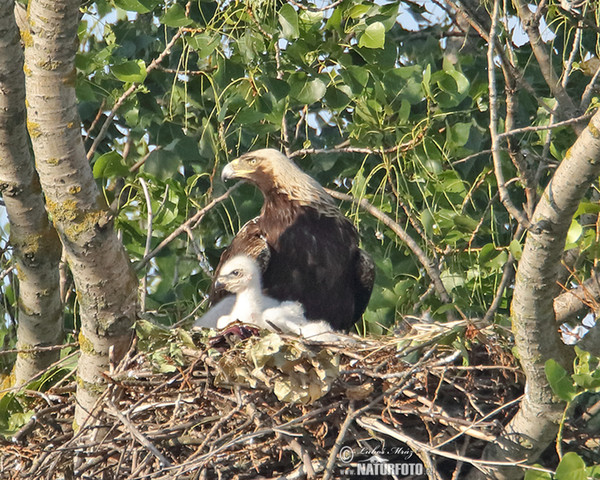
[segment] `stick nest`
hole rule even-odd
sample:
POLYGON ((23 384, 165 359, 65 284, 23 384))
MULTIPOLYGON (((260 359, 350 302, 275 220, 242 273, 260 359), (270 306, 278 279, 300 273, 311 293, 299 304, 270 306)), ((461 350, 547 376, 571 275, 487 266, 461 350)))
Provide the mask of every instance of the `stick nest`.
POLYGON ((353 478, 368 463, 402 464, 404 478, 450 478, 457 470, 471 467, 461 459, 480 458, 485 443, 493 439, 517 408, 516 400, 522 393, 522 376, 514 360, 493 333, 472 328, 465 323, 414 325, 410 334, 402 337, 365 338, 349 337, 349 342, 319 344, 265 332, 245 338, 249 332, 241 327, 215 337, 215 332, 197 332, 159 327, 143 320, 137 327, 137 342, 122 362, 105 375, 107 387, 88 421, 73 432, 75 380, 69 377, 43 392, 22 391, 10 401, 19 401, 34 413, 15 434, 0 440, 0 478, 21 479, 160 479, 353 478))

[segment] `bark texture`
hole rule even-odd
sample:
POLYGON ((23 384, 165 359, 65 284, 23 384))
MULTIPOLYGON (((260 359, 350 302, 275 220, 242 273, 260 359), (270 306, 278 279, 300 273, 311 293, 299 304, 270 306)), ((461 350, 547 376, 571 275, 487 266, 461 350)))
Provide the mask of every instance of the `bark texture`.
POLYGON ((77 408, 75 417, 76 427, 82 425, 104 388, 102 372, 109 368, 109 348, 114 348, 114 358, 118 361, 130 345, 137 298, 137 280, 126 254, 113 229, 103 197, 96 184, 84 150, 75 92, 76 72, 74 62, 78 44, 79 2, 75 0, 31 0, 29 6, 30 35, 24 36, 28 126, 36 158, 36 164, 49 213, 60 236, 76 287, 81 319, 80 345, 81 349, 78 371, 77 408))
MULTIPOLYGON (((555 439, 564 406, 553 394, 546 377, 544 367, 547 360, 552 358, 570 369, 570 350, 561 342, 556 323, 554 308, 554 299, 560 292, 557 280, 560 270, 560 261, 564 248, 567 232, 578 205, 591 183, 600 173, 600 111, 598 111, 563 160, 545 191, 537 206, 532 221, 542 232, 528 234, 516 277, 515 288, 512 306, 513 330, 519 358, 527 379, 525 394, 518 412, 505 429, 497 444, 490 444, 485 453, 486 459, 506 461, 533 461, 555 439)), ((514 480, 523 476, 522 470, 517 468, 507 468, 493 474, 497 478, 514 480)))
POLYGON ((56 351, 35 352, 35 348, 59 344, 63 341, 62 309, 59 293, 58 265, 61 253, 61 246, 55 230, 49 223, 38 178, 30 152, 26 128, 25 88, 23 68, 23 52, 14 13, 14 1, 2 1, 0 5, 0 189, 5 203, 10 224, 10 239, 19 282, 18 313, 18 348, 23 351, 18 354, 15 369, 15 382, 21 385, 57 360, 60 352, 56 351))

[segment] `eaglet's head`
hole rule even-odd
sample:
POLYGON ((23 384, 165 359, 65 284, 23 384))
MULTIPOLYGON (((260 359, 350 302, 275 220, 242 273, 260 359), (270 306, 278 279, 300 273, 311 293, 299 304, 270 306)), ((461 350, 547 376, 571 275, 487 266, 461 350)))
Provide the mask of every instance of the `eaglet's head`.
POLYGON ((261 149, 242 155, 225 166, 221 175, 223 180, 236 179, 242 179, 254 184, 265 194, 273 192, 285 194, 291 198, 321 203, 330 203, 331 199, 318 182, 298 168, 295 163, 280 152, 274 149, 261 149))
POLYGON ((260 271, 256 261, 245 255, 237 255, 226 262, 222 267, 216 280, 216 286, 232 293, 237 293, 245 290, 251 287, 256 288, 260 290, 260 271))

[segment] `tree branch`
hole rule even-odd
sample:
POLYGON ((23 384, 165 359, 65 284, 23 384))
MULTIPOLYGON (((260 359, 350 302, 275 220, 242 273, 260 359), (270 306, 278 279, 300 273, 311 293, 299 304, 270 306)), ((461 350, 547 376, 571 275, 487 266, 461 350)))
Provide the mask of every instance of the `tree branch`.
POLYGON ((14 15, 14 1, 0 2, 0 187, 10 223, 10 242, 14 248, 13 258, 19 281, 17 347, 19 351, 15 368, 15 383, 21 385, 59 359, 59 351, 40 350, 40 347, 59 344, 63 341, 62 307, 59 291, 58 265, 60 260, 61 248, 56 232, 48 220, 38 178, 30 152, 25 122, 26 117, 23 63, 23 52, 14 15))
POLYGON ((492 21, 490 29, 487 55, 488 63, 489 94, 490 106, 490 130, 492 149, 492 156, 500 200, 506 209, 518 222, 521 225, 528 230, 532 229, 532 225, 529 219, 520 210, 515 207, 510 198, 502 169, 500 153, 500 143, 498 139, 498 97, 496 85, 494 55, 495 50, 496 34, 499 12, 499 7, 498 0, 495 0, 493 10, 492 21))
MULTIPOLYGON (((543 76, 552 94, 556 99, 559 105, 557 110, 562 118, 571 118, 577 116, 577 108, 561 83, 554 70, 551 58, 547 51, 539 30, 539 23, 542 6, 538 6, 538 10, 535 15, 530 11, 528 3, 523 0, 516 0, 515 5, 523 27, 529 39, 530 44, 543 76)), ((574 128, 577 134, 581 132, 581 128, 575 124, 574 128)))

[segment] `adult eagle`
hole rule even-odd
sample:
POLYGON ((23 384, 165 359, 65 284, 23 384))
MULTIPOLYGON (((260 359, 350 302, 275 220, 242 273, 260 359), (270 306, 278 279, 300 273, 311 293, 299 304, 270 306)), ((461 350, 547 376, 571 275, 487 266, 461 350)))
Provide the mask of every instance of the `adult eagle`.
MULTIPOLYGON (((359 248, 359 236, 354 226, 340 211, 319 183, 303 172, 283 154, 273 149, 263 149, 245 154, 225 166, 222 179, 242 179, 256 185, 265 197, 260 215, 245 224, 222 255, 215 273, 215 279, 225 262, 236 255, 243 254, 255 259, 259 264, 263 278, 263 288, 266 295, 281 301, 289 300, 301 302, 308 320, 325 320, 336 330, 348 331, 362 315, 368 303, 374 283, 374 265, 370 256, 359 248)), ((216 285, 213 279, 209 300, 214 304, 229 293, 216 285)))

